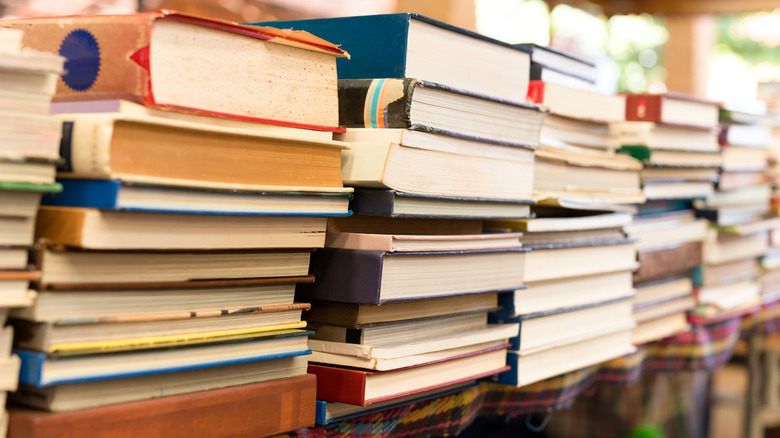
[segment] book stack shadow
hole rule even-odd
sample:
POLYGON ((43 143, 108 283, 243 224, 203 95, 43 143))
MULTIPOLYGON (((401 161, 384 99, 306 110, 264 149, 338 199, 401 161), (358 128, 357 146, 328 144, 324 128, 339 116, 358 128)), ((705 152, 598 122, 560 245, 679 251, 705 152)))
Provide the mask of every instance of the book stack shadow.
POLYGON ((55 172, 60 136, 60 121, 49 114, 49 105, 55 90, 57 78, 63 69, 64 58, 55 55, 22 48, 22 32, 10 29, 0 29, 0 112, 2 119, 0 135, 3 139, 0 149, 0 437, 6 437, 8 417, 5 407, 8 392, 17 389, 21 358, 12 352, 14 328, 6 325, 7 315, 33 303, 35 292, 30 289, 30 283, 38 278, 39 273, 30 263, 29 254, 33 246, 35 221, 42 194, 60 190, 61 186, 55 182, 55 172))
MULTIPOLYGON (((93 88, 80 91, 73 77, 62 76, 53 110, 62 129, 62 165, 57 173, 64 191, 45 198, 35 225, 38 299, 31 306, 12 310, 9 319, 15 330, 14 350, 22 359, 19 389, 9 397, 14 406, 9 419, 9 436, 265 436, 314 425, 315 377, 307 374, 309 332, 301 315, 311 304, 294 301, 296 284, 311 282, 309 263, 312 250, 323 247, 328 217, 347 216, 352 189, 342 187, 340 154, 345 145, 332 140, 332 131, 339 130, 335 58, 345 53, 303 32, 289 39, 276 31, 163 12, 125 16, 81 17, 7 22, 26 29, 26 43, 45 51, 67 46, 71 34, 88 34, 106 48, 93 88), (140 50, 153 59, 157 69, 148 70, 129 56, 140 50)), ((85 74, 71 63, 72 72, 85 74)))
POLYGON ((329 219, 325 248, 312 254, 311 272, 317 281, 297 287, 297 298, 313 304, 306 317, 313 334, 308 344, 313 351, 309 371, 317 375, 318 424, 324 424, 461 389, 487 376, 507 371, 508 339, 518 337, 518 323, 488 323, 488 313, 499 310, 499 292, 523 289, 527 253, 515 232, 486 233, 483 229, 484 218, 528 218, 533 200, 534 151, 544 115, 534 104, 526 104, 530 55, 527 49, 515 47, 414 14, 396 14, 263 24, 306 30, 342 44, 352 59, 339 61, 340 123, 348 129, 334 137, 351 145, 343 154, 342 175, 345 185, 354 187, 353 217, 329 219), (402 36, 398 43, 378 52, 366 42, 377 32, 402 36))

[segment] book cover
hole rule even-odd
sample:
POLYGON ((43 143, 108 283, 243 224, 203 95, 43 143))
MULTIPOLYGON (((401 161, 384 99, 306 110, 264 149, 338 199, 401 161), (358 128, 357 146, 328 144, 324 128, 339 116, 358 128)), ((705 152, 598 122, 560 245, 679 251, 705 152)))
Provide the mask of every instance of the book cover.
POLYGON ((667 93, 663 94, 626 94, 626 112, 625 117, 627 121, 646 121, 687 127, 702 130, 708 130, 718 126, 718 104, 712 101, 706 100, 690 95, 675 93, 667 93))
MULTIPOLYGON (((286 90, 269 90, 265 76, 272 73, 276 67, 271 61, 257 62, 265 51, 287 53, 315 69, 318 62, 327 68, 328 62, 335 68, 335 57, 348 55, 332 44, 306 33, 240 25, 222 20, 201 18, 169 11, 159 11, 128 15, 82 16, 5 20, 1 26, 24 29, 23 45, 40 50, 59 53, 67 59, 55 99, 70 100, 124 98, 163 108, 271 123, 280 123, 303 128, 335 130, 337 122, 309 112, 295 114, 295 118, 284 117, 283 112, 265 111, 274 107, 278 110, 282 101, 289 103, 304 97, 299 87, 279 87, 286 90), (199 96, 183 98, 176 93, 192 86, 191 79, 211 88, 199 96), (179 64, 166 69, 169 60, 179 64), (182 57, 186 52, 198 54, 192 57, 182 57), (233 47, 238 50, 222 50, 226 47, 233 47), (251 62, 255 68, 245 68, 251 62), (203 95, 211 95, 203 101, 203 95)), ((322 97, 314 100, 335 104, 333 93, 323 93, 322 97)))
POLYGON ((304 330, 287 330, 276 333, 270 333, 262 337, 246 340, 223 342, 186 347, 124 352, 106 355, 63 356, 25 350, 13 350, 23 360, 18 382, 43 388, 58 384, 84 382, 195 369, 265 360, 298 355, 307 355, 311 352, 306 345, 307 336, 312 333, 304 330))
POLYGON ((637 259, 639 263, 639 267, 634 274, 634 279, 636 283, 653 280, 682 273, 692 269, 702 263, 702 242, 691 242, 659 248, 651 248, 637 252, 637 259))
POLYGON ((315 276, 316 282, 297 286, 296 295, 304 300, 311 299, 378 305, 385 302, 420 299, 474 293, 480 293, 519 288, 523 286, 523 259, 527 250, 523 248, 510 248, 495 250, 416 252, 390 253, 382 251, 370 251, 327 248, 316 251, 311 257, 310 274, 315 276), (410 264, 415 264, 419 270, 426 266, 427 274, 422 277, 412 278, 410 264), (425 281, 428 276, 441 276, 441 282, 425 281), (480 262, 492 261, 489 267, 480 262), (515 269, 511 272, 502 271, 511 267, 515 269), (399 266, 409 266, 400 270, 399 266))
POLYGON ((501 348, 493 351, 471 353, 460 357, 389 371, 370 371, 315 364, 309 364, 308 373, 317 375, 317 397, 323 400, 347 403, 364 406, 400 398, 453 385, 503 372, 510 368, 506 365, 506 350, 501 348), (393 384, 391 388, 384 387, 392 380, 393 384))
POLYGON ((206 431, 214 435, 252 437, 273 435, 314 425, 316 394, 316 378, 311 374, 296 377, 173 396, 62 413, 52 413, 29 410, 14 410, 9 419, 8 437, 51 438, 71 436, 110 437, 138 437, 142 436, 189 437, 201 435, 206 431))
POLYGON ((495 96, 505 96, 516 101, 522 101, 526 90, 530 51, 483 35, 414 13, 399 13, 395 14, 371 15, 257 23, 261 25, 305 30, 328 40, 338 42, 351 54, 351 59, 337 59, 338 74, 340 79, 402 78, 415 77, 495 96), (500 78, 494 73, 502 67, 513 73, 500 78), (464 59, 471 70, 467 76, 462 73, 464 59))

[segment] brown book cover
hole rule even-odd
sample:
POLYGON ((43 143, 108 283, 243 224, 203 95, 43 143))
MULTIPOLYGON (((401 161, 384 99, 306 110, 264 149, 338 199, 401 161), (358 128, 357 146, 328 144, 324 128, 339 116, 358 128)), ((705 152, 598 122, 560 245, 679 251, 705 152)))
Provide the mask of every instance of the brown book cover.
POLYGON ((38 411, 11 409, 9 419, 8 438, 19 438, 110 437, 114 438, 127 437, 161 437, 168 438, 202 436, 258 437, 271 435, 314 425, 315 414, 316 377, 308 374, 303 376, 201 392, 63 413, 50 413, 38 411))
POLYGON ((702 242, 690 242, 679 245, 657 249, 655 248, 638 252, 637 256, 640 266, 634 275, 634 282, 638 283, 678 274, 690 270, 702 263, 702 242))

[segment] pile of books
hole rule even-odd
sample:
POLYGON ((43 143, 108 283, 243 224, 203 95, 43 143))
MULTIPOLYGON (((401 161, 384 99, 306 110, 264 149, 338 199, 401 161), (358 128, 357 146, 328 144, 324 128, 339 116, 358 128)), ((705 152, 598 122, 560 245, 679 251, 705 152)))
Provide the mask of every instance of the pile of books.
POLYGON ((296 283, 307 282, 311 250, 323 247, 328 216, 347 216, 351 189, 344 188, 340 178, 343 143, 332 141, 332 131, 339 129, 335 59, 345 52, 304 32, 293 34, 170 13, 150 13, 130 16, 78 17, 5 22, 27 30, 25 41, 42 50, 81 48, 91 37, 101 49, 97 70, 87 57, 59 81, 56 125, 63 127, 62 193, 46 198, 37 220, 38 297, 33 306, 12 310, 11 319, 16 330, 15 345, 22 360, 20 389, 10 397, 14 402, 46 411, 16 410, 9 416, 11 436, 66 430, 69 435, 104 435, 121 430, 122 436, 145 436, 151 433, 178 436, 208 433, 265 436, 314 424, 315 378, 307 375, 308 334, 300 315, 311 305, 293 302, 296 283), (140 53, 149 58, 155 69, 136 57, 140 53))
POLYGON ((632 352, 631 334, 635 324, 632 316, 631 301, 633 294, 631 275, 636 266, 634 244, 624 235, 621 227, 631 222, 630 204, 643 201, 639 176, 641 162, 616 152, 617 138, 609 127, 625 120, 625 97, 594 92, 596 74, 594 65, 577 57, 545 47, 527 45, 542 69, 558 72, 547 81, 532 80, 527 99, 541 105, 549 111, 544 121, 535 159, 534 197, 540 205, 533 208, 534 219, 492 221, 487 225, 495 229, 522 232, 521 242, 530 252, 526 258, 526 289, 502 295, 502 310, 494 315, 494 321, 521 323, 520 335, 515 340, 509 358, 513 371, 500 376, 498 382, 521 386, 606 361, 632 352), (581 86, 583 81, 592 81, 589 86, 581 86))
POLYGON ((10 309, 32 305, 35 291, 30 290, 30 282, 37 279, 38 273, 30 267, 28 254, 33 244, 35 220, 42 193, 57 191, 61 188, 55 181, 55 163, 57 159, 60 135, 59 121, 48 114, 57 79, 63 68, 64 58, 51 54, 22 49, 23 32, 10 29, 0 29, 0 74, 4 78, 0 90, 0 113, 3 121, 0 125, 0 135, 3 139, 0 149, 0 436, 5 436, 7 426, 6 395, 17 388, 20 364, 19 356, 11 353, 13 337, 13 327, 4 325, 10 309))
MULTIPOLYGON (((777 219, 769 216, 772 191, 767 175, 769 148, 771 144, 771 128, 763 124, 762 118, 765 108, 761 104, 737 107, 724 104, 720 110, 721 130, 719 139, 722 147, 723 163, 719 183, 715 193, 694 203, 698 215, 709 220, 711 225, 704 249, 704 259, 699 278, 698 300, 700 305, 696 313, 707 316, 749 309, 761 303, 758 260, 767 252, 769 245, 769 230, 777 226, 777 219)), ((775 300, 777 295, 766 299, 775 300)))
POLYGON ((619 151, 643 161, 642 184, 647 201, 638 206, 633 223, 623 228, 627 236, 636 240, 638 267, 634 277, 636 296, 634 303, 634 315, 638 325, 633 336, 634 344, 641 344, 670 336, 688 329, 687 314, 695 305, 692 271, 701 264, 703 244, 707 231, 707 221, 697 218, 691 206, 692 199, 712 195, 721 160, 717 139, 718 107, 716 103, 678 94, 627 94, 626 121, 612 127, 619 135, 621 146, 619 151))
POLYGON ((313 352, 309 371, 317 375, 322 423, 460 388, 484 377, 507 371, 508 339, 518 337, 519 323, 488 323, 488 312, 498 310, 498 292, 523 289, 526 253, 516 233, 484 233, 482 219, 529 217, 533 196, 534 152, 544 114, 534 105, 525 104, 530 57, 527 51, 411 13, 265 24, 306 30, 342 44, 352 57, 339 64, 340 121, 347 131, 335 137, 351 145, 343 154, 343 180, 356 191, 351 207, 356 216, 329 221, 325 249, 313 253, 311 271, 317 281, 298 287, 298 298, 313 302, 306 319, 315 332, 309 344, 313 352), (404 42, 379 53, 367 43, 375 32, 398 35, 404 42))

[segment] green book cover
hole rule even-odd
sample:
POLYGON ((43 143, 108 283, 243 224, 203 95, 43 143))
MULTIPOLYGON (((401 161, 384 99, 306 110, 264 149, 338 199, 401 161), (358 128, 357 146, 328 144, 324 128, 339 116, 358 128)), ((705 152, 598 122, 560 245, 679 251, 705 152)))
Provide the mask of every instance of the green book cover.
POLYGON ((57 193, 62 191, 62 185, 59 183, 48 183, 41 184, 21 182, 5 181, 0 181, 0 190, 17 191, 28 191, 50 193, 57 193))

